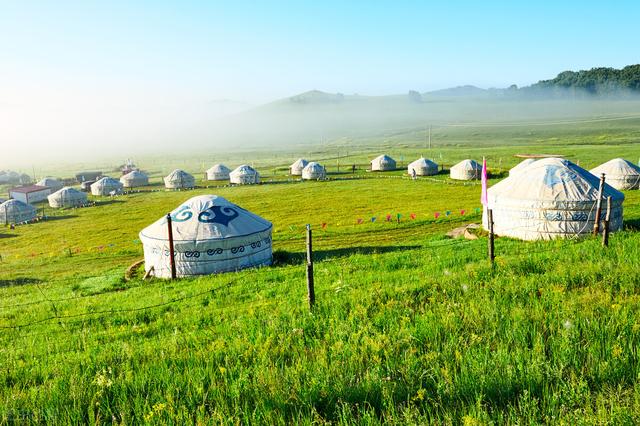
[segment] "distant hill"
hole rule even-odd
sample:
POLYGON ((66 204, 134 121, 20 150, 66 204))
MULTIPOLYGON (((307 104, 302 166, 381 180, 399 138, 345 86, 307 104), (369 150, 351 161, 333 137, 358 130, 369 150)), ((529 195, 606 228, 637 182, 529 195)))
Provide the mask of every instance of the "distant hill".
POLYGON ((462 97, 485 96, 489 93, 489 91, 472 85, 466 85, 450 88, 444 89, 428 92, 423 95, 430 96, 443 96, 462 97))
POLYGON ((552 79, 548 80, 542 80, 526 88, 520 89, 526 92, 549 91, 557 92, 567 92, 571 93, 580 92, 591 95, 601 95, 640 94, 640 64, 626 66, 621 69, 609 68, 605 67, 593 68, 589 70, 571 71, 566 71, 562 72, 552 79))

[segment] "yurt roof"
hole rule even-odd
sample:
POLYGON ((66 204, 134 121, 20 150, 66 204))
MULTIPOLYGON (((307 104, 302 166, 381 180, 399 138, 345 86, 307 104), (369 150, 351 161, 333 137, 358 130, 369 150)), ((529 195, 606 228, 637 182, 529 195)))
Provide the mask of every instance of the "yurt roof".
POLYGON ((474 160, 470 159, 466 159, 462 161, 451 167, 454 168, 458 168, 466 170, 473 170, 482 169, 482 167, 479 163, 474 160))
POLYGON ((148 175, 145 173, 139 170, 133 170, 121 177, 127 179, 144 178, 148 178, 148 175))
POLYGON ((420 157, 420 158, 414 161, 409 164, 409 167, 421 167, 419 166, 426 167, 437 167, 436 163, 423 157, 420 157))
POLYGON ((310 163, 305 159, 301 158, 300 158, 294 162, 290 167, 304 167, 310 163))
POLYGON ((47 186, 45 187, 52 186, 58 186, 62 185, 62 182, 55 178, 51 177, 45 177, 36 183, 36 185, 41 186, 47 186))
POLYGON ((309 162, 305 167, 305 169, 311 170, 312 169, 324 170, 324 168, 320 163, 316 162, 309 162))
MULTIPOLYGON (((510 176, 488 189, 489 202, 525 202, 534 204, 538 207, 555 207, 569 203, 593 202, 598 199, 599 179, 591 173, 581 168, 570 161, 558 158, 549 158, 539 160, 527 167, 527 173, 510 176)), ((610 186, 605 184, 603 197, 611 196, 613 200, 624 200, 624 194, 610 186)))
POLYGON ((231 173, 235 175, 238 174, 256 174, 257 172, 255 169, 250 166, 245 164, 246 165, 241 165, 234 169, 231 173))
POLYGON ((105 176, 96 181, 92 186, 94 185, 98 186, 107 185, 113 185, 118 186, 122 184, 117 180, 111 177, 105 176))
POLYGON ((193 178, 193 176, 187 172, 183 170, 179 169, 174 169, 170 174, 165 177, 165 179, 170 179, 168 180, 187 178, 193 178))
POLYGON ((509 173, 518 172, 522 170, 523 170, 530 165, 534 163, 535 163, 536 160, 532 158, 528 158, 517 164, 517 165, 510 169, 509 173))
POLYGON ((12 211, 16 211, 24 213, 25 212, 32 212, 35 214, 37 208, 31 205, 15 199, 8 199, 0 205, 0 210, 7 212, 12 211))
MULTIPOLYGON (((250 235, 270 229, 272 225, 269 221, 236 205, 221 197, 214 195, 202 195, 189 199, 171 212, 174 241, 200 241, 217 240, 250 235)), ((140 238, 167 240, 168 231, 166 217, 162 217, 140 232, 140 238)))
POLYGON ((72 187, 64 187, 50 195, 49 197, 54 197, 63 196, 61 195, 76 197, 80 196, 81 197, 86 198, 86 194, 83 192, 76 189, 72 187))
POLYGON ((385 154, 384 154, 382 155, 381 155, 372 160, 372 162, 382 162, 395 161, 394 159, 389 156, 385 154))
POLYGON ((593 174, 598 177, 603 173, 605 174, 605 182, 607 176, 615 177, 632 176, 640 176, 640 167, 628 161, 621 158, 615 158, 589 171, 593 174))
POLYGON ((225 173, 229 173, 230 171, 230 169, 223 164, 215 164, 206 171, 209 173, 218 173, 222 172, 225 173))

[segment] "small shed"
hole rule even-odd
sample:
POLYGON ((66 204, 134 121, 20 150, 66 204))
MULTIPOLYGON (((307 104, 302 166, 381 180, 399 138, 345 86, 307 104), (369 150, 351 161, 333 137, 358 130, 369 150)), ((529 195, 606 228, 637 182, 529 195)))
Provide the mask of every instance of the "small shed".
POLYGON ((35 185, 28 185, 12 188, 9 192, 9 197, 24 202, 22 203, 30 204, 35 203, 46 200, 51 193, 51 189, 47 187, 43 186, 35 185))

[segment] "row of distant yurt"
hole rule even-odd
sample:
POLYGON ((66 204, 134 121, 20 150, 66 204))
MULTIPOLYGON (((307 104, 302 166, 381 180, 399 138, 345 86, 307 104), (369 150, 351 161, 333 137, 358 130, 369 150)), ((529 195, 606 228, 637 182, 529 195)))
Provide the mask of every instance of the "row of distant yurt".
POLYGON ((319 180, 326 179, 326 170, 324 166, 317 162, 310 162, 302 158, 296 160, 289 168, 291 176, 300 176, 304 180, 319 180))

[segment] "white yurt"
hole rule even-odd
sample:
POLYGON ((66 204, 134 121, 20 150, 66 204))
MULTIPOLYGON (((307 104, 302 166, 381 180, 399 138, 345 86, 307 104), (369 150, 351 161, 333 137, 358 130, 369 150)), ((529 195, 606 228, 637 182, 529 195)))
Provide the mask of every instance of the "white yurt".
POLYGON ((309 162, 302 172, 302 179, 307 180, 318 180, 326 178, 326 171, 324 167, 320 164, 316 162, 309 162))
MULTIPOLYGON (((235 271, 246 268, 270 265, 272 261, 272 223, 220 197, 213 195, 204 195, 191 198, 171 212, 176 270, 178 277, 235 271)), ((139 236, 144 248, 145 270, 156 277, 170 278, 171 274, 167 219, 163 217, 140 232, 139 236)))
POLYGON ((371 161, 371 171, 391 171, 396 169, 396 161, 390 157, 386 155, 380 155, 371 161))
POLYGON ((623 190, 640 189, 640 167, 626 160, 620 158, 616 158, 605 163, 589 171, 599 178, 604 172, 605 176, 605 182, 619 190, 623 190))
POLYGON ((515 166, 509 170, 509 176, 515 175, 524 171, 529 165, 533 164, 536 160, 532 158, 527 158, 519 163, 515 166))
POLYGON ((63 188, 64 184, 60 181, 54 178, 50 177, 45 177, 35 184, 38 186, 42 186, 45 187, 50 188, 52 193, 57 191, 63 188))
POLYGON ((29 221, 35 219, 37 214, 37 211, 35 207, 31 205, 15 199, 10 199, 0 204, 0 223, 3 224, 20 223, 29 221))
POLYGON ((231 171, 229 168, 222 164, 215 164, 210 168, 206 171, 207 180, 212 181, 229 180, 229 175, 231 171))
POLYGON ((300 176, 303 174, 303 170, 309 163, 308 161, 302 158, 300 158, 292 164, 291 165, 289 169, 290 169, 290 174, 296 176, 300 176))
POLYGON ((407 170, 409 175, 413 175, 414 170, 417 176, 429 176, 438 174, 439 170, 438 166, 434 161, 429 160, 422 157, 409 164, 407 170))
POLYGON ((165 188, 170 189, 187 189, 195 187, 195 178, 190 174, 184 171, 179 169, 175 169, 168 175, 164 179, 165 188))
POLYGON ((138 170, 134 170, 120 177, 120 181, 125 188, 132 188, 136 187, 145 186, 149 184, 149 179, 147 174, 138 170))
POLYGON ((88 203, 88 199, 87 194, 83 192, 78 190, 71 187, 65 187, 61 189, 48 196, 48 200, 50 207, 55 208, 65 208, 76 207, 84 205, 88 203))
POLYGON ((90 186, 92 194, 96 196, 104 196, 121 194, 123 190, 123 186, 121 182, 113 178, 104 176, 90 186))
MULTIPOLYGON (((599 179, 589 172, 567 160, 556 158, 549 158, 539 160, 527 167, 527 172, 510 176, 487 190, 487 203, 483 216, 483 226, 488 229, 486 209, 491 209, 493 213, 494 232, 498 235, 527 240, 566 238, 590 234, 594 226, 599 188, 599 179)), ((611 232, 622 229, 624 194, 605 183, 603 198, 612 197, 612 206, 610 226, 611 232)), ((603 201, 602 220, 606 211, 606 202, 603 201)))
POLYGON ((462 180, 468 180, 481 179, 482 169, 482 165, 478 163, 474 160, 467 159, 462 161, 451 167, 450 171, 450 175, 451 179, 462 180))
POLYGON ((258 172, 249 165, 242 165, 233 170, 230 174, 230 183, 237 184, 256 184, 260 182, 260 177, 258 172))

